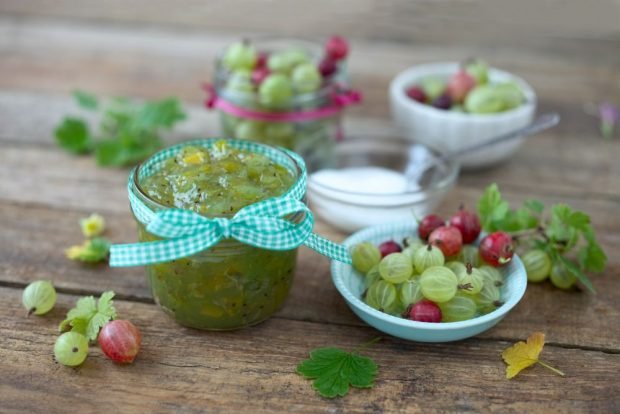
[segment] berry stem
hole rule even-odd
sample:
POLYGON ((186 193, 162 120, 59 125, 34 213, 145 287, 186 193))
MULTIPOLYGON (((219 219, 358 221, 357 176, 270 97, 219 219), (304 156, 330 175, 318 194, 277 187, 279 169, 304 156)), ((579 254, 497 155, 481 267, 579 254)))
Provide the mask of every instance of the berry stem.
POLYGON ((565 374, 561 371, 539 360, 537 362, 541 365, 549 369, 557 374, 561 376, 565 376, 565 374))
POLYGON ((379 336, 372 339, 358 346, 351 351, 353 353, 358 353, 371 346, 376 343, 382 339, 383 338, 379 336))
POLYGON ((31 316, 35 311, 36 313, 36 307, 32 307, 31 310, 30 308, 27 314, 27 317, 31 316))

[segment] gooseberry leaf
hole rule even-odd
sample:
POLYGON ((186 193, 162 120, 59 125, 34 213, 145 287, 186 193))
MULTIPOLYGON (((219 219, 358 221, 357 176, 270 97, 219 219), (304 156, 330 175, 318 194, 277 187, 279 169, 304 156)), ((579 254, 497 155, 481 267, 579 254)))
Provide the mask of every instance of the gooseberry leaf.
POLYGON ((532 199, 531 199, 524 202, 523 206, 528 209, 534 212, 534 213, 541 214, 544 210, 544 203, 538 200, 532 199))
MULTIPOLYGON (((170 129, 178 122, 186 118, 179 101, 175 98, 168 98, 156 101, 149 101, 142 103, 134 103, 123 97, 110 100, 101 112, 99 128, 92 128, 92 135, 86 120, 80 118, 66 117, 55 131, 55 136, 58 143, 63 149, 76 154, 94 152, 98 165, 103 166, 120 166, 131 165, 141 161, 151 155, 162 147, 163 143, 159 134, 162 129, 170 129)), ((83 91, 75 91, 74 96, 80 108, 91 110, 99 109, 100 105, 96 97, 83 91)))
POLYGON ((63 121, 54 131, 54 135, 58 144, 67 151, 76 154, 80 154, 88 152, 91 147, 91 138, 88 126, 82 119, 67 117, 63 121))
POLYGON ((333 347, 316 348, 310 352, 310 358, 300 363, 297 368, 297 373, 309 379, 313 379, 313 388, 322 396, 327 398, 344 397, 349 391, 350 386, 358 388, 372 388, 379 368, 370 358, 351 352, 347 352, 341 349, 333 347))
POLYGON ((97 98, 93 95, 81 90, 77 90, 72 93, 75 99, 79 106, 85 109, 93 110, 98 108, 98 102, 97 98))
POLYGON ((507 365, 506 370, 506 378, 510 379, 519 374, 522 370, 531 366, 537 363, 544 366, 559 375, 564 376, 564 373, 554 368, 539 360, 539 356, 543 349, 545 341, 545 334, 540 332, 535 332, 527 338, 527 342, 520 341, 508 348, 502 352, 502 357, 507 365))
POLYGON ((103 292, 97 303, 93 296, 83 297, 76 302, 76 306, 69 311, 65 320, 60 323, 59 328, 59 332, 64 332, 70 329, 77 332, 85 335, 89 340, 94 341, 97 337, 100 330, 106 323, 112 319, 116 318, 116 312, 112 300, 115 294, 111 291, 103 292))
POLYGON ((477 208, 481 221, 482 228, 488 232, 494 231, 498 229, 496 223, 504 219, 510 210, 508 201, 503 200, 497 184, 493 183, 487 188, 479 200, 477 208))

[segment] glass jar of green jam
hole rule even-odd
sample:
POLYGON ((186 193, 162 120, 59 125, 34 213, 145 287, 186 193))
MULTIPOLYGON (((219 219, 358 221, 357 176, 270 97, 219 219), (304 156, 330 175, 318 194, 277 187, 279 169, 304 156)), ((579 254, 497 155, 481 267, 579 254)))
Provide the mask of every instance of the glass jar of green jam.
MULTIPOLYGON (((225 239, 203 252, 176 260, 147 266, 148 279, 155 301, 180 324, 194 328, 210 330, 229 330, 254 325, 268 318, 281 307, 291 287, 296 265, 297 249, 283 251, 267 250, 240 243, 233 239, 225 239)), ((296 183, 301 173, 300 165, 284 152, 271 148, 290 161, 288 167, 278 164, 265 155, 236 148, 224 140, 216 141, 195 141, 183 147, 177 153, 160 164, 152 174, 142 177, 140 165, 129 188, 132 194, 153 211, 174 208, 189 210, 210 218, 219 217, 231 217, 243 207, 269 198, 283 195, 296 183)), ((138 239, 142 242, 158 240, 157 236, 149 233, 138 219, 138 239)), ((287 218, 293 221, 300 220, 302 212, 287 218)))
POLYGON ((341 123, 341 110, 321 112, 334 106, 334 95, 349 89, 349 79, 347 74, 345 56, 331 60, 321 44, 300 39, 284 38, 259 38, 235 43, 226 48, 217 60, 213 84, 215 96, 225 104, 215 106, 220 115, 221 129, 225 136, 256 141, 293 150, 314 165, 329 165, 334 152, 333 147, 342 138, 341 123), (283 118, 279 116, 305 111, 323 114, 312 118, 283 118))

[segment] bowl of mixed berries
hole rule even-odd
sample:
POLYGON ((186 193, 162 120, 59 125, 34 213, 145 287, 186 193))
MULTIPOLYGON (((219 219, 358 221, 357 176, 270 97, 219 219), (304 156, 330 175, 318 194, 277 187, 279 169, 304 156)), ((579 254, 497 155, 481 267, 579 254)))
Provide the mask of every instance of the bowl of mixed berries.
POLYGON ((444 342, 460 340, 476 335, 495 326, 520 300, 526 291, 527 275, 523 264, 514 251, 513 241, 508 233, 498 232, 482 235, 479 219, 476 214, 461 208, 447 221, 433 214, 426 216, 418 223, 397 223, 366 228, 354 234, 343 242, 351 249, 352 265, 334 261, 331 268, 333 282, 353 312, 368 324, 385 333, 405 339, 423 342, 444 342))
MULTIPOLYGON (((410 140, 451 152, 455 152, 502 134, 524 127, 532 121, 536 108, 536 94, 530 85, 518 76, 495 68, 491 68, 481 60, 474 59, 463 62, 448 62, 417 65, 403 71, 394 78, 390 86, 390 96, 392 115, 396 123, 410 140)), ((489 166, 510 157, 519 147, 523 140, 518 139, 497 144, 460 158, 462 167, 471 169, 489 166)))

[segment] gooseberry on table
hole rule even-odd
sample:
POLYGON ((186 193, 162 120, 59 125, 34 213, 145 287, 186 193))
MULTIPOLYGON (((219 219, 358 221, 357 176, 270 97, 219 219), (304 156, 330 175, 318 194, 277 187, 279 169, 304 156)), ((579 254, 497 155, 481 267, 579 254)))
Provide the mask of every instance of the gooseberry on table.
POLYGON ((115 362, 122 363, 129 363, 133 362, 140 349, 141 341, 141 335, 139 330, 134 324, 127 320, 114 320, 107 323, 101 330, 98 337, 98 342, 104 354, 109 358, 115 362))
POLYGON ((83 363, 88 354, 88 339, 82 334, 75 332, 65 332, 58 337, 54 346, 54 355, 56 360, 60 363, 67 366, 77 366, 83 363))
POLYGON ((28 311, 28 315, 33 314, 38 315, 42 315, 50 311, 54 306, 56 301, 57 295, 53 284, 49 281, 40 280, 30 283, 24 290, 22 297, 22 302, 24 306, 28 311))

